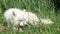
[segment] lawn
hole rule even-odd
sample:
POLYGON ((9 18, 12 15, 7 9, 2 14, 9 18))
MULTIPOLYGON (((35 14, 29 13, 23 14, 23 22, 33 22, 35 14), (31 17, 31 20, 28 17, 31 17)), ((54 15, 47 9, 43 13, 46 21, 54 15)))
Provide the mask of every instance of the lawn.
MULTIPOLYGON (((55 9, 54 4, 54 3, 50 1, 52 0, 0 0, 0 25, 3 25, 5 22, 3 14, 4 14, 5 10, 10 9, 8 8, 13 8, 26 9, 28 11, 30 11, 34 13, 38 16, 39 20, 41 18, 49 18, 55 23, 47 25, 45 24, 39 24, 38 28, 37 26, 32 26, 30 25, 26 27, 24 27, 23 32, 19 31, 13 31, 13 30, 9 28, 3 31, 0 31, 0 34, 60 34, 60 14, 57 14, 57 17, 56 15, 54 7, 55 9)), ((39 23, 40 23, 40 22, 39 21, 39 23)))

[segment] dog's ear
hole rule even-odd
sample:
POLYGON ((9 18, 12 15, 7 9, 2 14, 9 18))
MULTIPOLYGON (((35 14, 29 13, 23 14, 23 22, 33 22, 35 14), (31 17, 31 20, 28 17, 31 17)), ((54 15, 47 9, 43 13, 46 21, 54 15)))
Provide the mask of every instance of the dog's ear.
POLYGON ((16 15, 13 11, 13 16, 17 16, 16 15))

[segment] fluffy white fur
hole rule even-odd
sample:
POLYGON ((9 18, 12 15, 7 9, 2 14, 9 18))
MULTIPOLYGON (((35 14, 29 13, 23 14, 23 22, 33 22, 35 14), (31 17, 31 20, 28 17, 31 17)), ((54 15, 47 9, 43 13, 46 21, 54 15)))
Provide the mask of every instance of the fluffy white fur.
POLYGON ((14 29, 16 29, 20 26, 24 26, 28 24, 29 23, 33 25, 34 25, 38 24, 36 23, 40 21, 39 20, 35 14, 30 12, 26 12, 25 8, 24 10, 22 10, 14 8, 10 8, 12 9, 8 9, 6 12, 5 10, 4 17, 7 23, 8 28, 9 27, 14 27, 14 29))
POLYGON ((19 24, 20 26, 20 21, 18 20, 23 20, 23 15, 21 15, 25 12, 22 12, 22 10, 14 8, 10 8, 12 9, 8 9, 4 14, 4 17, 7 23, 8 28, 9 27, 13 27, 15 28, 13 29, 18 28, 19 24))
POLYGON ((41 23, 46 24, 52 24, 53 23, 50 19, 46 18, 48 19, 42 19, 41 17, 40 21, 41 19, 41 23))
POLYGON ((26 21, 32 25, 36 25, 37 23, 38 21, 39 23, 39 20, 37 16, 33 13, 29 12, 26 12, 25 19, 26 17, 26 21))

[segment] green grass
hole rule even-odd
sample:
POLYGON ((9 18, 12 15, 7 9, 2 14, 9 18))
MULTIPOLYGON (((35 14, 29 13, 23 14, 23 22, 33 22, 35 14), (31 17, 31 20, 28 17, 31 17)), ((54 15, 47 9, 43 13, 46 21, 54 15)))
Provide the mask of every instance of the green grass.
POLYGON ((0 34, 60 34, 60 15, 59 13, 56 17, 54 10, 55 12, 54 8, 54 4, 50 1, 52 0, 0 0, 0 25, 3 25, 4 23, 4 19, 3 15, 6 9, 13 8, 26 9, 28 11, 30 11, 36 14, 37 14, 38 18, 50 18, 54 23, 55 24, 46 25, 40 24, 39 27, 35 27, 37 26, 33 27, 35 26, 28 26, 23 29, 24 32, 16 31, 12 31, 12 29, 8 29, 4 31, 1 31, 0 34))

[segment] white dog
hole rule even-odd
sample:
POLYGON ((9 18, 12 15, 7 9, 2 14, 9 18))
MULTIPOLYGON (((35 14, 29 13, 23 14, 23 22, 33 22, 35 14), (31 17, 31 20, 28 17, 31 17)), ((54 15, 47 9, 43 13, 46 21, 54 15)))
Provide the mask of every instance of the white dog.
POLYGON ((7 23, 7 26, 10 27, 14 27, 14 29, 18 28, 20 26, 24 26, 28 24, 29 23, 33 25, 38 23, 36 22, 39 22, 39 20, 36 15, 30 12, 26 12, 25 10, 15 9, 17 8, 10 8, 12 9, 8 9, 4 14, 4 17, 7 23))

